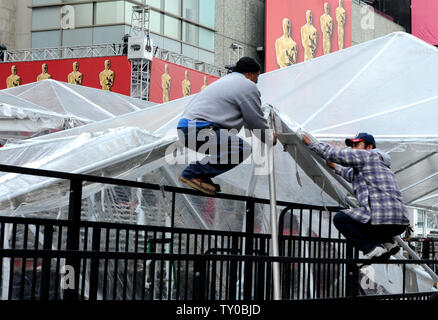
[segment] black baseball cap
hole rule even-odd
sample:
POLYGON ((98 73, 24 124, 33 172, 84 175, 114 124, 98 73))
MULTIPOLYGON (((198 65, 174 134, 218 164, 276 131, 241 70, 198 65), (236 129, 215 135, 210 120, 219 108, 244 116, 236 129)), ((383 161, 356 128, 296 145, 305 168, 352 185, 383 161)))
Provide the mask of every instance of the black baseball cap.
POLYGON ((261 70, 260 66, 253 58, 249 57, 242 57, 236 64, 232 69, 233 72, 246 73, 253 73, 258 72, 261 70))
POLYGON ((365 143, 373 145, 373 149, 377 148, 376 147, 376 143, 374 138, 372 135, 365 132, 360 132, 362 133, 358 133, 354 138, 347 138, 345 141, 346 145, 348 146, 352 146, 353 144, 354 143, 362 141, 367 142, 365 143))

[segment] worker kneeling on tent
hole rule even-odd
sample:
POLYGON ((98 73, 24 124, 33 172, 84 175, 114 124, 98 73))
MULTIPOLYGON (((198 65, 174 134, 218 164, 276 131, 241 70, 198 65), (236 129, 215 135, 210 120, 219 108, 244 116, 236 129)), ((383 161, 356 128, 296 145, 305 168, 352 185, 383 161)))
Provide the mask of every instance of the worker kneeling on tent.
MULTIPOLYGON (((260 71, 260 67, 254 59, 247 57, 243 57, 236 63, 232 73, 221 78, 208 86, 194 97, 187 106, 177 126, 179 139, 188 148, 207 155, 204 159, 191 164, 184 170, 179 178, 180 181, 202 192, 212 195, 220 191, 220 186, 213 183, 212 178, 233 168, 245 160, 251 154, 251 146, 236 135, 243 126, 253 131, 265 143, 265 131, 269 128, 261 108, 260 93, 256 85, 260 71)), ((274 144, 276 143, 276 135, 271 139, 267 139, 274 144)))
POLYGON ((312 142, 308 135, 302 134, 303 142, 321 157, 327 160, 329 165, 338 174, 351 183, 356 197, 359 203, 359 207, 344 210, 336 214, 333 219, 335 225, 342 235, 364 254, 364 259, 376 259, 383 260, 398 252, 399 248, 392 238, 404 232, 409 225, 408 212, 402 201, 402 197, 394 174, 390 168, 391 163, 389 155, 376 148, 376 144, 373 136, 367 133, 359 133, 356 137, 345 140, 346 145, 352 147, 341 149, 322 143, 312 142))

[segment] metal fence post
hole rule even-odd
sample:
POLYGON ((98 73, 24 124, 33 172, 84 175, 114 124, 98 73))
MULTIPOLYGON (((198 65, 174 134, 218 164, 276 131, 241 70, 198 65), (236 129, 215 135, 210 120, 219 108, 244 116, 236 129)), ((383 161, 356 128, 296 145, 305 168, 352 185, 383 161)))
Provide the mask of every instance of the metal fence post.
MULTIPOLYGON (((255 206, 254 201, 246 201, 246 220, 245 231, 246 235, 245 246, 245 255, 252 256, 254 252, 254 236, 253 238, 254 232, 254 210, 255 206)), ((246 261, 244 267, 244 299, 248 300, 252 299, 251 295, 252 291, 253 275, 252 270, 253 262, 246 261)))
MULTIPOLYGON (((193 300, 201 301, 206 300, 206 293, 208 290, 206 280, 206 265, 208 260, 206 259, 200 259, 202 260, 198 260, 194 261, 193 287, 193 300)), ((205 255, 204 258, 206 257, 205 255)))
MULTIPOLYGON (((50 285, 51 263, 51 257, 44 257, 42 261, 41 287, 40 298, 42 300, 48 300, 49 298, 50 285)), ((53 225, 46 224, 44 227, 44 237, 43 250, 52 250, 53 230, 53 225)), ((23 258, 23 263, 25 261, 23 258)))
POLYGON ((430 242, 428 238, 424 238, 422 244, 422 254, 421 259, 428 260, 430 256, 430 242))
MULTIPOLYGON (((72 178, 70 183, 69 211, 68 216, 69 224, 67 234, 67 251, 78 251, 79 247, 80 233, 81 207, 82 191, 82 180, 79 178, 72 178)), ((73 267, 74 273, 74 287, 70 289, 66 289, 64 292, 64 300, 78 300, 80 267, 80 258, 68 256, 66 259, 66 265, 73 267)))
MULTIPOLYGON (((345 285, 346 295, 347 297, 351 297, 353 298, 357 296, 358 292, 358 278, 359 274, 357 265, 353 262, 352 264, 351 262, 346 264, 346 278, 345 285)), ((347 242, 346 247, 346 257, 347 259, 351 259, 355 258, 354 255, 355 251, 353 247, 350 243, 347 242)))
MULTIPOLYGON (((230 268, 229 275, 228 296, 227 300, 236 300, 237 279, 238 267, 238 263, 235 259, 229 262, 230 268)), ((239 239, 236 235, 232 235, 234 236, 231 236, 231 254, 236 255, 239 253, 239 239)))
MULTIPOLYGON (((89 299, 92 300, 97 300, 98 285, 99 267, 99 259, 95 258, 91 258, 90 277, 90 290, 89 299)), ((99 227, 94 227, 93 229, 92 244, 92 251, 95 252, 99 252, 100 250, 101 232, 101 228, 99 227)))

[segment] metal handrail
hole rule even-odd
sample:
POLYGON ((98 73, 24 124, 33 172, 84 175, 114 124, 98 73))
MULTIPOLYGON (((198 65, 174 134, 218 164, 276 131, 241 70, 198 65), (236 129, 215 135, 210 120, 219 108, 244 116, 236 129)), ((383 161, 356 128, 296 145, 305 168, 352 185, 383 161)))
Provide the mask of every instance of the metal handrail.
MULTIPOLYGON (((92 57, 117 56, 126 55, 123 50, 128 43, 121 43, 103 44, 99 45, 81 46, 61 47, 35 48, 15 50, 9 50, 3 51, 4 57, 2 62, 13 62, 32 61, 47 60, 68 59, 92 57)), ((184 55, 170 51, 166 49, 155 46, 153 49, 154 57, 205 73, 220 77, 228 73, 225 68, 216 66, 208 63, 184 56, 184 55)))
MULTIPOLYGON (((0 165, 0 171, 14 173, 25 174, 46 177, 71 180, 78 180, 90 182, 114 185, 118 185, 137 188, 142 188, 154 190, 163 190, 169 192, 174 192, 178 194, 184 194, 218 198, 219 199, 250 201, 261 204, 271 204, 269 199, 245 196, 233 194, 219 193, 213 196, 204 194, 198 191, 192 189, 170 186, 164 186, 156 184, 106 177, 82 174, 76 174, 64 172, 30 168, 16 166, 4 165, 0 165)), ((338 211, 344 209, 344 208, 337 206, 321 206, 309 205, 284 201, 277 201, 277 205, 287 207, 289 206, 300 209, 310 209, 321 210, 338 211)))

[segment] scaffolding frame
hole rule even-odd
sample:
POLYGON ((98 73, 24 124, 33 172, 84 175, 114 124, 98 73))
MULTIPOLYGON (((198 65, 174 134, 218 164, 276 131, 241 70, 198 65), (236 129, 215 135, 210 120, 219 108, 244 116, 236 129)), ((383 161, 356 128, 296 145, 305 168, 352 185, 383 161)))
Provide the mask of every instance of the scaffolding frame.
MULTIPOLYGON (((140 58, 136 59, 130 59, 131 65, 131 87, 130 96, 136 98, 144 100, 149 100, 150 74, 150 65, 151 61, 145 58, 140 58)), ((141 5, 132 7, 131 28, 130 36, 141 36, 147 38, 147 43, 150 44, 150 36, 149 32, 150 24, 150 6, 146 5, 141 5)))

